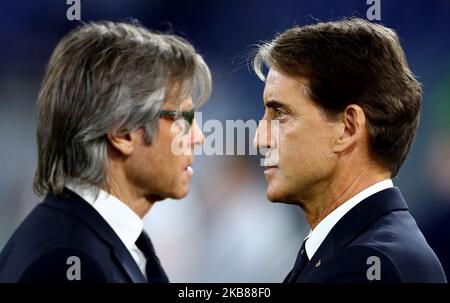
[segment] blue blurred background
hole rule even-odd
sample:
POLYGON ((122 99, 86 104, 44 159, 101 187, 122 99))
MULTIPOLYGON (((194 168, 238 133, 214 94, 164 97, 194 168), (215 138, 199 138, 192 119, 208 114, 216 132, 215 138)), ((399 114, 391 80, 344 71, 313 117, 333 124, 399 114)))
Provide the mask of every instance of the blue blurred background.
MULTIPOLYGON (((189 196, 181 201, 166 200, 156 204, 145 219, 145 227, 151 235, 158 254, 172 282, 280 282, 293 265, 298 250, 309 229, 298 207, 269 203, 265 196, 265 183, 258 158, 241 156, 198 156, 194 165, 195 173, 189 196)), ((211 99, 202 109, 204 122, 208 119, 259 120, 262 115, 262 84, 246 65, 246 59, 256 43, 273 38, 275 34, 295 25, 300 25, 352 16, 365 18, 368 7, 365 0, 339 1, 219 1, 81 0, 81 17, 82 21, 136 19, 149 28, 176 33, 185 37, 201 52, 212 70, 214 89, 211 99)), ((395 29, 399 34, 411 68, 424 86, 423 110, 420 127, 411 154, 394 183, 400 187, 419 225, 450 276, 450 0, 419 1, 381 0, 381 23, 395 29)), ((65 0, 31 1, 17 0, 0 3, 0 250, 20 222, 39 201, 32 191, 32 180, 36 162, 35 129, 35 103, 47 60, 60 38, 80 23, 66 19, 67 4, 65 0)))

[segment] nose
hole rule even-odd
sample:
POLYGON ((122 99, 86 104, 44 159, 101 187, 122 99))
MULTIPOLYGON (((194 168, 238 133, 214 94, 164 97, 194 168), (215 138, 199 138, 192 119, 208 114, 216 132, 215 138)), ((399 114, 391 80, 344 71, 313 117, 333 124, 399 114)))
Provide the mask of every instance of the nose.
POLYGON ((194 118, 190 131, 190 144, 193 148, 196 145, 203 145, 205 141, 205 138, 203 133, 199 127, 195 119, 194 118))
POLYGON ((271 130, 271 125, 272 121, 264 119, 259 122, 259 123, 253 142, 253 146, 257 149, 269 149, 273 147, 272 137, 271 130))

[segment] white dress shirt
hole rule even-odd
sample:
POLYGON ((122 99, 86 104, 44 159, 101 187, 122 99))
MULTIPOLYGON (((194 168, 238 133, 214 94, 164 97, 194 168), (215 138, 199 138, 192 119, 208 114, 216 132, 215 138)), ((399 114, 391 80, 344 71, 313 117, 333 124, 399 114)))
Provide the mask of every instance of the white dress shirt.
POLYGON ((80 196, 87 202, 103 217, 123 243, 128 250, 143 274, 146 278, 146 273, 145 269, 146 263, 146 259, 142 251, 137 247, 135 243, 143 229, 143 222, 137 214, 123 202, 116 197, 100 189, 87 184, 81 184, 73 182, 65 186, 80 196))
POLYGON ((362 201, 368 197, 376 193, 385 189, 393 187, 393 183, 391 179, 386 179, 370 186, 357 194, 345 202, 333 211, 322 220, 314 229, 310 231, 309 235, 305 239, 305 248, 309 261, 313 257, 315 253, 322 243, 328 234, 336 224, 345 214, 362 201))

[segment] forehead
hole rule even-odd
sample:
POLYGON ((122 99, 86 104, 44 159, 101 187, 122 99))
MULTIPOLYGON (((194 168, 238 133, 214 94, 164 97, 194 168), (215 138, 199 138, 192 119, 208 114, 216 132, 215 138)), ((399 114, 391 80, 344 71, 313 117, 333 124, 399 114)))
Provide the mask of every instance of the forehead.
POLYGON ((173 84, 167 88, 166 93, 166 101, 163 107, 166 108, 176 109, 181 107, 183 110, 190 109, 194 106, 193 101, 191 96, 188 97, 182 100, 180 100, 181 89, 181 85, 179 83, 175 83, 173 84))
POLYGON ((186 95, 186 91, 183 90, 183 84, 179 81, 175 81, 171 83, 166 87, 165 97, 165 101, 163 107, 167 109, 177 109, 181 107, 183 110, 190 109, 194 106, 193 101, 191 95, 181 100, 182 95, 186 95))
POLYGON ((180 110, 191 110, 194 106, 193 102, 191 97, 188 97, 180 102, 172 99, 164 103, 163 107, 164 109, 177 110, 180 108, 182 109, 180 110))
POLYGON ((289 99, 294 98, 302 97, 306 97, 306 93, 308 85, 308 81, 305 79, 292 77, 271 68, 267 76, 264 91, 264 101, 274 100, 281 101, 287 98, 289 99))

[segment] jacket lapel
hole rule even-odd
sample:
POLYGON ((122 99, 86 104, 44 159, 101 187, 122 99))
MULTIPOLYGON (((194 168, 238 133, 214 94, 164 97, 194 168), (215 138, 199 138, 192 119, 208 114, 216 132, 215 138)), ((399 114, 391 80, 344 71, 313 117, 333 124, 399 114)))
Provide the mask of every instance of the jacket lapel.
POLYGON ((65 189, 62 195, 57 195, 48 193, 43 203, 51 207, 56 208, 77 217, 80 220, 90 227, 95 234, 96 234, 107 243, 109 244, 118 263, 127 274, 130 281, 137 283, 142 283, 147 282, 128 250, 114 231, 98 212, 87 202, 75 193, 67 189, 65 189))
POLYGON ((337 251, 347 245, 365 230, 378 218, 390 212, 397 210, 408 210, 407 204, 403 198, 400 191, 397 187, 392 187, 381 191, 365 199, 353 208, 338 221, 324 240, 312 258, 308 263, 300 275, 297 281, 307 281, 308 276, 316 270, 316 265, 332 256, 337 251))

